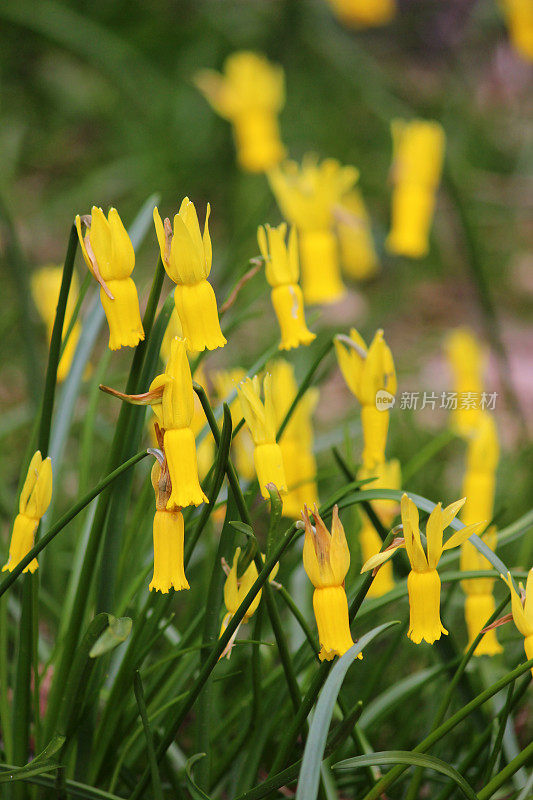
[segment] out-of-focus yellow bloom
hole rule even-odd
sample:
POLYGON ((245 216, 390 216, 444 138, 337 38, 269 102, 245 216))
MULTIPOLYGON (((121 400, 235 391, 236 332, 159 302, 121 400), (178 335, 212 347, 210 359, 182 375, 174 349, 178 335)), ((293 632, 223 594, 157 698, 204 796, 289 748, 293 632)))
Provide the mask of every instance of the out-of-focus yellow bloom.
POLYGON ((211 350, 224 346, 226 342, 220 328, 216 299, 213 288, 207 279, 210 273, 212 262, 212 249, 208 226, 210 207, 208 203, 203 234, 201 234, 195 205, 186 196, 181 204, 179 213, 174 216, 174 226, 167 217, 163 223, 156 207, 153 216, 162 259, 167 274, 177 284, 174 295, 175 303, 188 349, 200 352, 206 349, 211 350))
POLYGON ((195 83, 218 114, 232 123, 239 165, 245 170, 251 172, 266 172, 277 164, 285 155, 285 150, 281 142, 277 116, 285 101, 283 68, 271 64, 264 56, 244 51, 232 54, 225 62, 223 75, 211 70, 203 70, 196 75, 195 83))
MULTIPOLYGON (((389 461, 385 461, 371 469, 363 467, 359 470, 358 478, 362 480, 369 478, 375 478, 367 488, 374 489, 388 489, 399 490, 401 486, 401 471, 400 464, 397 458, 389 461)), ((363 562, 368 561, 374 553, 378 552, 381 547, 382 542, 374 526, 367 516, 363 512, 362 517, 362 526, 359 533, 359 538, 363 562)), ((391 561, 386 561, 377 573, 367 594, 368 597, 379 597, 389 592, 394 586, 392 566, 391 561)), ((372 506, 386 529, 390 528, 393 520, 399 509, 399 504, 393 500, 376 500, 372 502, 372 506)))
POLYGON ((397 389, 396 374, 392 354, 384 339, 382 330, 377 331, 369 349, 356 329, 351 329, 349 337, 341 335, 335 337, 335 348, 340 369, 349 388, 361 404, 361 419, 364 439, 363 466, 371 470, 385 461, 385 449, 389 420, 389 409, 397 389))
POLYGON ((145 337, 140 315, 137 291, 131 276, 135 262, 135 256, 132 244, 116 209, 111 207, 107 220, 101 208, 93 206, 90 216, 76 216, 75 222, 84 259, 89 269, 100 285, 100 297, 110 330, 109 348, 115 350, 125 346, 134 347, 145 337), (82 232, 82 223, 86 226, 85 238, 82 232))
POLYGON ((257 374, 253 379, 247 378, 237 386, 243 415, 250 430, 254 443, 254 462, 262 497, 269 498, 267 484, 273 483, 279 492, 285 493, 287 488, 281 449, 276 439, 275 411, 272 396, 271 376, 267 374, 263 381, 263 389, 264 401, 261 400, 261 384, 257 374))
POLYGON ((319 515, 316 506, 314 511, 315 527, 311 524, 306 506, 302 512, 305 528, 305 536, 303 552, 303 562, 305 570, 315 589, 313 596, 313 606, 317 624, 321 649, 319 655, 320 660, 332 660, 336 655, 342 656, 353 644, 350 628, 348 606, 344 584, 344 580, 350 566, 350 554, 343 527, 338 515, 338 508, 335 504, 333 511, 331 535, 319 515))
POLYGON ((183 338, 183 332, 179 316, 175 307, 174 306, 161 344, 160 356, 163 362, 166 364, 170 357, 171 347, 171 343, 174 338, 183 338))
POLYGON ((395 0, 328 0, 338 18, 346 24, 355 28, 360 28, 378 26, 386 24, 394 17, 396 9, 395 0))
POLYGON ((524 647, 527 659, 533 658, 533 569, 531 569, 528 574, 527 582, 525 590, 522 583, 519 584, 521 595, 520 597, 514 587, 510 573, 505 577, 501 574, 501 578, 508 584, 511 593, 512 613, 513 620, 519 632, 525 637, 524 642, 524 647))
POLYGON ((533 0, 502 0, 502 5, 506 20, 510 38, 514 47, 520 54, 524 58, 531 61, 533 60, 533 0))
MULTIPOLYGON (((316 481, 317 464, 313 451, 313 437, 312 415, 318 399, 318 390, 310 388, 300 400, 291 418, 282 435, 279 443, 281 448, 288 491, 283 500, 283 515, 298 519, 305 504, 310 508, 319 502, 316 481)), ((272 378, 272 394, 276 417, 276 428, 281 424, 297 392, 297 387, 293 365, 282 359, 276 359, 270 366, 272 378)))
POLYGON ((265 261, 266 275, 267 280, 272 289, 271 298, 281 331, 281 341, 278 349, 286 350, 296 348, 301 344, 308 345, 317 337, 306 328, 302 290, 298 284, 299 274, 299 265, 297 235, 295 228, 291 229, 287 245, 285 241, 287 225, 283 222, 275 229, 268 225, 258 227, 258 241, 261 253, 265 261))
POLYGON ((155 494, 156 510, 153 522, 154 567, 152 580, 148 589, 168 593, 171 588, 178 591, 190 588, 184 572, 184 521, 180 508, 167 508, 170 495, 169 476, 167 471, 161 469, 157 461, 152 468, 151 479, 155 494))
MULTIPOLYGON (((203 438, 197 445, 197 453, 198 473, 201 480, 205 478, 214 462, 215 458, 215 443, 210 429, 203 438)), ((207 424, 207 420, 202 405, 198 396, 194 392, 194 410, 191 426, 196 439, 207 424)), ((195 374, 195 381, 201 385, 207 391, 207 381, 201 364, 195 374)))
POLYGON ((475 523, 455 532, 443 544, 443 532, 451 523, 465 502, 465 498, 455 502, 443 509, 440 503, 431 512, 426 524, 427 556, 422 545, 419 527, 419 515, 417 507, 405 493, 401 502, 401 513, 404 537, 399 543, 372 557, 363 566, 362 573, 379 567, 397 552, 399 548, 405 547, 411 566, 411 570, 408 577, 408 588, 410 611, 410 622, 408 637, 417 645, 423 640, 431 644, 447 632, 440 619, 440 594, 441 582, 436 568, 443 551, 459 546, 483 526, 484 522, 475 523))
MULTIPOLYGON (((477 430, 470 434, 467 455, 467 466, 463 486, 463 493, 467 499, 460 517, 466 526, 477 519, 489 520, 493 517, 495 482, 495 473, 499 456, 498 436, 494 419, 487 411, 479 411, 477 430)), ((495 607, 493 593, 494 579, 484 578, 463 580, 461 585, 466 595, 465 614, 469 638, 468 648, 494 611, 495 607)), ((461 567, 463 571, 485 570, 493 568, 489 561, 469 542, 464 542, 461 548, 461 567)), ((497 640, 495 630, 491 629, 483 636, 473 655, 493 655, 503 651, 497 640)), ((483 537, 485 544, 494 550, 497 543, 497 532, 492 526, 483 537)))
POLYGON ((394 120, 392 124, 393 155, 392 179, 394 186, 392 201, 391 228, 386 244, 389 252, 413 258, 421 258, 427 254, 429 247, 429 236, 435 205, 435 195, 441 176, 445 145, 445 135, 442 126, 435 121, 415 120, 408 122, 401 120, 394 120))
POLYGON ((335 213, 337 221, 337 231, 339 239, 341 263, 345 274, 355 280, 364 280, 373 277, 378 271, 379 266, 371 230, 370 219, 361 194, 358 189, 354 188, 343 197, 341 202, 335 213))
MULTIPOLYGON (((62 280, 63 268, 59 266, 49 265, 36 270, 31 277, 31 288, 33 299, 38 311, 46 326, 48 341, 51 340, 62 280)), ((57 379, 60 383, 65 379, 69 371, 81 331, 81 326, 78 319, 74 324, 57 369, 57 379)), ((79 291, 77 279, 75 273, 73 273, 65 313, 62 335, 66 334, 70 324, 76 303, 75 299, 79 291)))
POLYGON ((457 408, 452 411, 452 424, 457 433, 462 436, 467 436, 477 430, 481 411, 479 405, 480 396, 483 390, 483 375, 486 359, 483 351, 471 330, 465 327, 461 327, 452 331, 448 336, 445 343, 446 354, 452 374, 453 388, 457 395, 457 408), (467 394, 472 399, 471 403, 464 401, 467 394))
POLYGON ((340 273, 336 238, 333 231, 335 208, 357 180, 359 172, 352 166, 343 166, 335 159, 326 159, 320 165, 314 156, 307 156, 301 166, 290 160, 270 172, 269 179, 271 186, 284 217, 298 229, 302 272, 302 288, 306 303, 329 303, 338 301, 345 292, 340 273))
MULTIPOLYGON (((48 508, 52 494, 52 469, 50 457, 43 460, 40 451, 36 451, 31 460, 19 500, 19 512, 15 519, 10 544, 8 560, 1 571, 12 571, 34 546, 34 537, 40 520, 48 508)), ((24 568, 23 572, 34 572, 38 567, 37 559, 35 558, 24 568)))
MULTIPOLYGON (((249 429, 243 427, 232 441, 232 448, 235 459, 235 464, 238 474, 246 480, 250 481, 256 476, 253 456, 254 444, 249 429)), ((237 385, 247 377, 244 369, 236 367, 229 370, 220 370, 215 373, 213 378, 218 397, 221 402, 226 400, 237 389, 237 385)), ((229 406, 232 419, 233 430, 243 417, 242 407, 237 393, 229 406)))

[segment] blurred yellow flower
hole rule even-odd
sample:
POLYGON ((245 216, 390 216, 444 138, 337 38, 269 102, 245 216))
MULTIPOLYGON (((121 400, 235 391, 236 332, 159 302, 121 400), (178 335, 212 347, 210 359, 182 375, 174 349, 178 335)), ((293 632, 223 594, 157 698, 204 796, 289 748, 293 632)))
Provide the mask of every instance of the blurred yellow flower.
POLYGON ((392 197, 391 228, 386 244, 389 252, 413 258, 421 258, 427 254, 429 247, 429 235, 434 211, 436 191, 441 177, 445 146, 445 135, 442 126, 435 121, 415 120, 408 122, 404 120, 394 120, 392 124, 393 154, 392 180, 394 188, 392 197))
MULTIPOLYGON (((358 479, 376 478, 364 488, 372 489, 384 489, 401 490, 401 473, 400 462, 396 459, 381 462, 371 469, 363 467, 358 472, 358 479)), ((365 562, 381 548, 382 542, 378 533, 364 511, 361 515, 362 525, 359 536, 363 562, 365 562)), ((379 597, 390 591, 394 586, 392 563, 388 560, 382 566, 377 573, 367 594, 368 597, 379 597)), ((393 500, 373 500, 372 506, 386 529, 390 528, 393 520, 399 510, 399 504, 393 500)))
MULTIPOLYGON (((213 379, 219 401, 223 403, 235 391, 235 396, 229 406, 232 419, 232 424, 234 431, 243 416, 240 399, 237 393, 237 385, 247 377, 244 369, 237 367, 227 370, 219 370, 213 374, 213 379)), ((249 428, 243 427, 232 440, 232 448, 234 455, 236 468, 239 475, 246 480, 250 481, 256 476, 253 457, 254 445, 249 428)))
POLYGON ((343 270, 346 275, 355 280, 365 280, 374 277, 379 270, 379 265, 371 230, 370 219, 360 192, 357 188, 354 188, 344 196, 335 213, 340 250, 340 257, 343 270))
POLYGON ((334 11, 341 21, 350 26, 356 28, 360 28, 384 25, 390 21, 394 16, 396 11, 396 5, 395 0, 328 0, 334 11))
POLYGON ((513 45, 523 58, 533 62, 533 0, 502 0, 502 6, 506 19, 510 38, 513 45))
MULTIPOLYGON (((197 445, 197 453, 198 473, 201 480, 206 477, 215 460, 215 442, 209 428, 202 439, 197 445)), ((196 438, 197 438, 207 425, 207 420, 200 400, 196 393, 194 393, 194 409, 191 427, 196 438)), ((207 381, 201 364, 196 371, 194 378, 195 381, 202 386, 207 394, 207 381)))
POLYGON ((466 327, 461 327, 453 330, 446 338, 445 346, 447 358, 452 374, 453 388, 457 396, 457 407, 451 411, 452 425, 459 435, 466 436, 477 430, 480 413, 480 401, 483 388, 483 373, 486 361, 485 354, 471 330, 466 327), (468 397, 472 398, 472 402, 467 402, 468 397))
POLYGON ((151 479, 155 494, 156 508, 153 523, 154 566, 153 576, 149 586, 150 591, 160 591, 167 594, 171 588, 178 591, 190 588, 184 572, 184 520, 180 509, 176 508, 167 509, 170 492, 168 472, 162 471, 157 461, 152 468, 151 479))
POLYGON ((516 591, 509 571, 505 578, 502 574, 501 577, 508 585, 511 593, 512 615, 514 623, 518 630, 524 637, 524 647, 527 660, 533 658, 533 569, 531 569, 528 574, 527 582, 525 590, 522 583, 519 584, 521 595, 520 597, 516 591))
POLYGON ((177 284, 174 295, 175 303, 188 349, 200 352, 206 349, 211 350, 225 346, 226 340, 221 332, 214 290, 207 279, 210 273, 212 262, 212 249, 208 226, 210 207, 208 203, 203 234, 201 234, 196 210, 193 203, 186 197, 181 204, 179 213, 175 215, 173 228, 169 219, 162 221, 158 209, 154 209, 154 221, 162 259, 167 274, 177 284))
MULTIPOLYGON (((31 288, 33 300, 42 319, 46 326, 48 341, 51 340, 62 280, 63 270, 62 266, 47 265, 35 271, 31 277, 31 288)), ((60 383, 65 379, 69 371, 81 331, 81 323, 77 320, 74 324, 58 366, 57 379, 60 383)), ((62 335, 66 334, 70 324, 76 303, 75 299, 79 292, 79 288, 75 272, 72 277, 65 313, 62 335)))
MULTIPOLYGON (((50 457, 43 460, 40 451, 36 451, 31 460, 25 481, 22 488, 19 500, 19 512, 15 519, 10 544, 8 560, 1 571, 12 571, 34 546, 34 537, 40 520, 49 506, 52 494, 52 469, 50 457)), ((34 572, 38 567, 37 559, 35 558, 24 568, 23 572, 34 572)))
POLYGON ((278 163, 285 155, 285 150, 281 142, 277 116, 285 102, 283 69, 273 65, 264 56, 251 52, 243 51, 232 54, 225 62, 223 75, 211 70, 202 70, 195 77, 196 84, 216 112, 232 123, 239 165, 245 170, 251 172, 266 172, 278 163))
POLYGON ((135 255, 131 241, 115 208, 110 208, 107 220, 101 208, 93 206, 90 216, 76 216, 75 222, 84 259, 89 269, 100 285, 100 297, 108 323, 110 332, 109 347, 113 351, 124 346, 135 347, 145 336, 140 315, 137 290, 131 276, 135 262, 135 255), (82 233, 82 223, 86 228, 85 238, 82 233))

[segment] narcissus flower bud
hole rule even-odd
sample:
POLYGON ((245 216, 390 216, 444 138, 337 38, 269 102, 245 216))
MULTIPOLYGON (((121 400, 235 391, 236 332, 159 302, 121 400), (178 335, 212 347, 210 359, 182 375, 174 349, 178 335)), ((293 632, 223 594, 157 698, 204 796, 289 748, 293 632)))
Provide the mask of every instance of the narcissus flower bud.
POLYGON ((533 658, 533 569, 531 569, 528 574, 527 582, 525 590, 521 582, 519 586, 522 595, 520 597, 516 591, 510 573, 505 577, 501 574, 501 578, 508 584, 511 593, 512 615, 513 620, 518 630, 524 637, 524 647, 527 660, 533 658))
MULTIPOLYGON (((48 341, 51 340, 62 280, 63 268, 59 266, 50 265, 40 268, 31 275, 31 289, 33 299, 41 317, 46 325, 48 341)), ((81 331, 81 323, 77 320, 74 324, 57 369, 57 379, 60 383, 65 379, 69 371, 81 331)), ((62 335, 66 334, 70 324, 76 303, 75 299, 79 291, 77 279, 75 273, 73 273, 65 313, 62 335)))
MULTIPOLYGON (((52 494, 52 470, 50 458, 42 459, 41 452, 37 450, 31 460, 26 478, 19 499, 19 512, 15 520, 11 538, 8 560, 1 571, 12 571, 34 546, 34 537, 40 520, 48 508, 52 494)), ((22 571, 33 573, 39 566, 35 557, 22 571)))
POLYGON ((93 206, 91 216, 77 217, 75 221, 84 258, 89 269, 100 284, 100 297, 110 330, 109 349, 116 350, 124 346, 135 347, 139 341, 144 339, 144 332, 141 320, 136 286, 130 276, 134 268, 135 256, 132 244, 116 209, 111 208, 107 220, 101 208, 93 206), (82 232, 82 223, 86 226, 85 238, 82 232))
POLYGON ((167 479, 168 474, 161 470, 160 464, 156 462, 152 469, 151 478, 156 500, 156 510, 153 522, 154 565, 153 577, 149 587, 150 591, 160 591, 167 594, 171 588, 178 591, 190 588, 184 572, 184 521, 180 508, 167 509, 170 490, 169 483, 167 479))

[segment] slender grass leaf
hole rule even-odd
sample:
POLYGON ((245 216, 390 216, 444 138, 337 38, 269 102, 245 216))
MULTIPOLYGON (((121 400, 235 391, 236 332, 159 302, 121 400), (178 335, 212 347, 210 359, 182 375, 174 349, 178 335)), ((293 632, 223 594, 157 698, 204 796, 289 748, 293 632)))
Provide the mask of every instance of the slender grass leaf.
POLYGON ((126 640, 130 634, 132 626, 132 619, 127 617, 119 618, 109 615, 109 626, 101 635, 91 649, 89 654, 90 658, 96 658, 113 649, 126 640))
POLYGON ((207 794, 196 785, 192 776, 192 768, 195 763, 207 755, 204 753, 197 753, 188 760, 185 769, 186 782, 190 793, 193 800, 211 800, 207 794))

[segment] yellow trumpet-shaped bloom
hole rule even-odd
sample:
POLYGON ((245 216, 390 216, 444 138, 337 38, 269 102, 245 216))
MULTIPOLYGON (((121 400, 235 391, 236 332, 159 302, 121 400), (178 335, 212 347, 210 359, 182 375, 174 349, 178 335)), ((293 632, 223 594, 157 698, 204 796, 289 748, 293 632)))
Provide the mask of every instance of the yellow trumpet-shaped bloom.
MULTIPOLYGON (((316 481, 317 464, 313 451, 313 432, 312 417, 318 398, 318 390, 310 388, 300 400, 280 439, 280 445, 288 490, 283 499, 283 515, 298 519, 305 504, 310 507, 318 503, 318 493, 316 481)), ((270 366, 272 378, 272 394, 276 416, 276 428, 281 424, 297 392, 297 387, 293 365, 282 359, 276 359, 270 366)))
POLYGON ((360 192, 357 188, 354 188, 343 197, 335 213, 339 240, 341 262, 344 273, 349 277, 355 280, 364 280, 373 277, 378 271, 379 265, 371 230, 370 219, 360 192))
POLYGON ((110 332, 109 347, 113 351, 124 346, 134 347, 145 337, 140 315, 137 291, 131 276, 135 262, 135 255, 131 241, 115 208, 110 209, 107 220, 101 208, 93 206, 91 216, 77 216, 75 222, 84 259, 89 269, 100 285, 100 297, 108 323, 110 332), (82 235, 82 223, 86 228, 86 235, 82 235))
MULTIPOLYGON (((247 377, 244 369, 236 367, 229 370, 218 370, 213 377, 218 397, 221 402, 226 400, 235 391, 235 396, 230 405, 233 430, 244 416, 242 410, 241 403, 237 391, 237 385, 247 377)), ((237 472, 244 479, 250 481, 255 477, 255 470, 253 454, 254 445, 249 428, 243 427, 233 439, 232 444, 237 472)))
MULTIPOLYGON (((34 537, 40 520, 48 508, 52 494, 52 468, 50 458, 42 459, 41 452, 37 450, 31 460, 19 500, 19 512, 16 516, 10 542, 8 562, 3 566, 2 571, 12 571, 34 546, 34 537)), ((33 573, 38 567, 37 559, 33 558, 23 571, 33 573)))
POLYGON ((335 302, 344 296, 345 290, 340 273, 337 245, 334 233, 334 212, 341 199, 358 179, 358 171, 352 166, 343 166, 335 159, 326 159, 320 165, 315 157, 307 156, 300 167, 296 162, 289 161, 269 172, 269 181, 284 217, 298 229, 302 272, 302 287, 305 301, 310 304, 335 302))
MULTIPOLYGON (((40 268, 31 275, 31 288, 33 300, 42 319, 46 326, 48 341, 51 340, 62 280, 63 268, 59 266, 50 265, 40 268)), ((81 324, 76 320, 73 327, 57 369, 57 379, 60 383, 65 379, 69 371, 81 331, 81 324)), ((62 335, 65 335, 69 327, 75 307, 75 299, 79 290, 76 276, 74 272, 72 279, 66 306, 62 335)))
POLYGON ((226 341, 220 328, 216 299, 213 288, 207 280, 210 273, 212 262, 212 249, 208 226, 210 207, 208 203, 203 234, 201 234, 195 205, 187 197, 182 201, 179 211, 175 216, 173 228, 168 218, 163 222, 157 208, 154 209, 154 221, 162 259, 167 274, 177 284, 174 295, 175 303, 188 349, 200 352, 206 349, 212 350, 225 345, 226 341))
POLYGON ((280 492, 286 492, 287 488, 281 448, 276 441, 276 419, 272 396, 271 376, 267 374, 263 381, 263 389, 264 401, 261 400, 261 384, 257 374, 253 379, 247 378, 239 384, 237 388, 244 418, 250 430, 254 443, 254 452, 253 456, 257 476, 262 496, 268 498, 267 484, 273 483, 280 492))
POLYGON ((441 174, 445 147, 445 134, 441 125, 433 121, 415 120, 408 122, 401 120, 394 120, 392 124, 393 152, 392 178, 394 187, 392 200, 391 229, 386 244, 389 252, 413 258, 421 258, 427 254, 429 247, 429 236, 435 205, 435 197, 441 174))
POLYGON ((151 479, 155 494, 156 508, 153 523, 154 566, 153 576, 149 586, 150 591, 159 591, 167 594, 171 588, 178 591, 190 588, 184 572, 184 521, 180 508, 167 509, 170 492, 168 471, 162 470, 157 461, 152 468, 151 479))
POLYGON ((272 288, 271 298, 281 331, 281 341, 278 349, 286 350, 309 344, 317 337, 307 329, 304 312, 303 294, 298 284, 299 274, 298 241, 295 228, 291 229, 287 245, 285 241, 287 226, 283 223, 276 228, 267 225, 258 227, 258 241, 261 253, 265 261, 267 281, 272 288))
POLYGON ((335 13, 343 23, 355 28, 363 28, 383 25, 389 22, 394 17, 396 10, 396 5, 395 0, 328 0, 335 13))
POLYGON ((353 644, 350 628, 348 606, 344 584, 344 580, 350 566, 350 554, 343 527, 338 515, 338 508, 335 504, 333 511, 331 535, 314 507, 315 527, 311 524, 306 506, 302 512, 305 528, 305 536, 303 552, 303 562, 305 570, 315 589, 313 596, 313 606, 317 624, 321 649, 319 655, 320 660, 332 660, 336 655, 342 656, 353 644))
MULTIPOLYGON (((389 461, 385 461, 371 469, 363 467, 359 470, 358 478, 362 480, 369 478, 376 478, 367 487, 371 489, 388 489, 399 490, 401 486, 401 471, 400 464, 397 458, 389 461)), ((380 549, 382 542, 374 526, 367 516, 362 514, 362 526, 359 532, 359 538, 363 562, 367 561, 380 549)), ((379 597, 389 592, 394 586, 392 566, 391 561, 386 561, 377 573, 366 596, 370 597, 379 597)), ((393 520, 399 509, 399 504, 393 500, 376 500, 372 502, 372 506, 386 529, 390 528, 393 520)))
POLYGON ((533 62, 533 0, 502 0, 502 5, 506 20, 510 38, 513 45, 523 58, 533 62))
POLYGON ((363 566, 361 573, 378 568, 397 552, 400 547, 405 547, 412 568, 408 577, 408 588, 410 612, 410 622, 408 637, 417 645, 423 640, 431 644, 447 632, 440 619, 440 578, 436 568, 443 551, 459 546, 482 527, 484 522, 475 523, 455 532, 443 544, 443 532, 451 523, 465 502, 465 498, 455 502, 443 509, 440 503, 431 512, 426 524, 427 554, 422 545, 419 527, 419 514, 416 505, 405 493, 401 501, 401 514, 404 537, 399 543, 381 553, 374 555, 363 566))
POLYGON ((285 155, 285 149, 281 142, 277 115, 285 103, 284 76, 282 68, 272 64, 263 56, 252 52, 243 51, 232 54, 225 62, 223 75, 211 70, 203 70, 196 75, 195 83, 218 114, 232 123, 238 161, 243 170, 255 173, 267 171, 276 165, 285 155))
POLYGON ((364 439, 363 464, 365 468, 371 469, 385 461, 385 449, 389 420, 389 409, 392 405, 397 388, 396 374, 392 354, 384 339, 382 330, 377 331, 369 349, 356 329, 351 329, 349 337, 341 336, 335 337, 335 345, 338 362, 344 378, 349 388, 361 404, 361 419, 364 439))
POLYGON ((524 636, 524 647, 527 659, 533 658, 533 568, 528 572, 528 576, 525 591, 522 583, 519 584, 521 595, 520 597, 516 591, 510 573, 505 577, 501 574, 501 578, 508 584, 511 593, 512 615, 514 623, 519 632, 524 636))
POLYGON ((485 368, 486 358, 483 350, 471 330, 466 327, 461 327, 452 331, 448 336, 445 343, 445 349, 448 362, 452 374, 453 388, 457 395, 457 408, 452 411, 452 425, 459 435, 467 436, 472 432, 477 430, 480 414, 479 401, 483 388, 483 373, 485 368), (463 402, 464 396, 469 394, 475 402, 471 403, 463 402))

